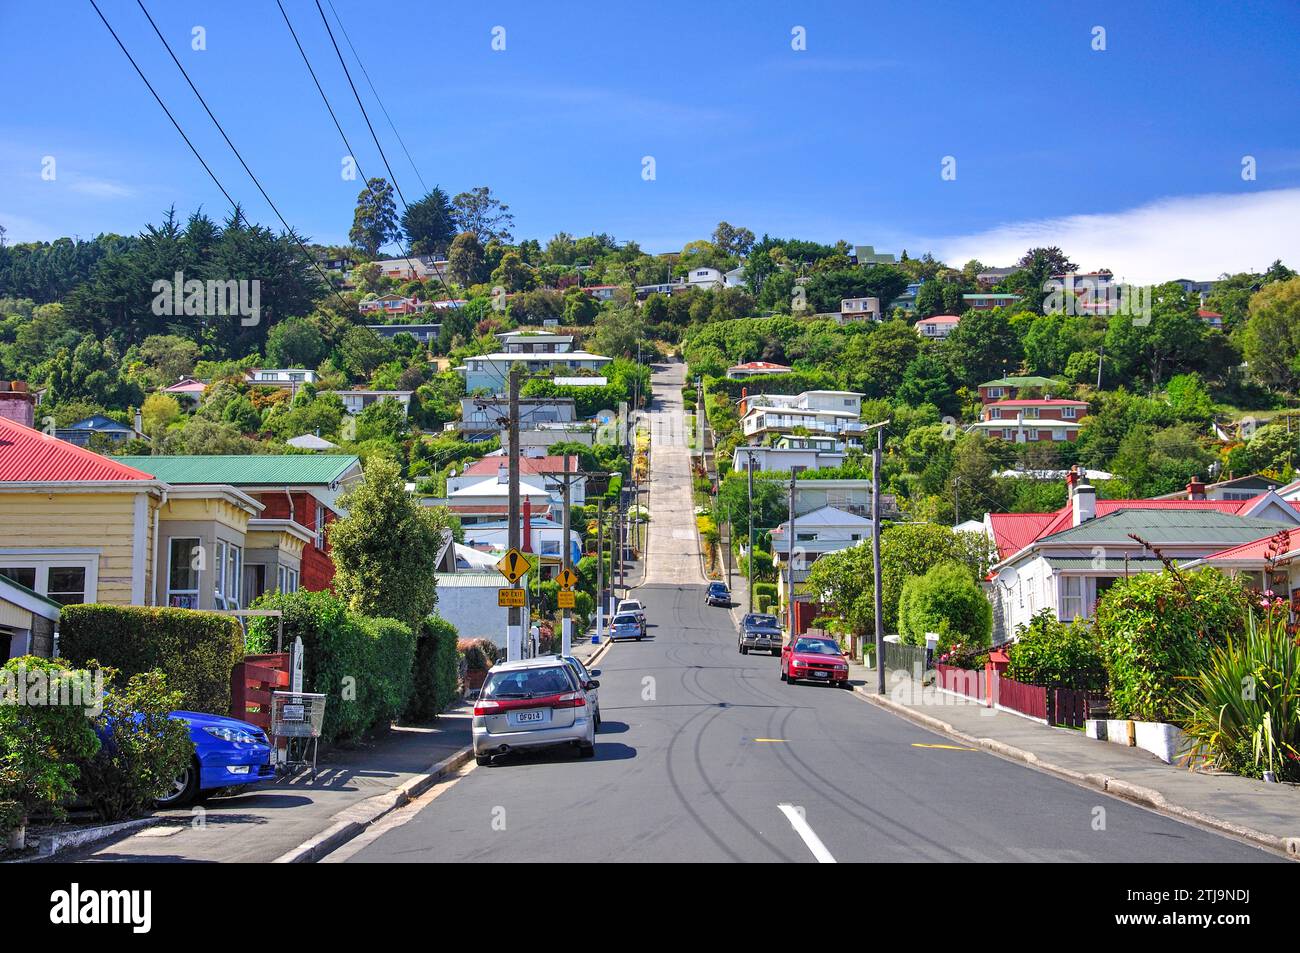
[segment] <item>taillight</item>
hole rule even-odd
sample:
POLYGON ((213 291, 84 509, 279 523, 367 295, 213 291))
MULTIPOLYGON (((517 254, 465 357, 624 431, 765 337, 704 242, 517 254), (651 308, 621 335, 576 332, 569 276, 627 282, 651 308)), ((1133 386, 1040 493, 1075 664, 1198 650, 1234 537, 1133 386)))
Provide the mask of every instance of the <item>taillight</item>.
POLYGON ((577 708, 586 706, 585 692, 571 692, 557 696, 550 705, 554 709, 577 708))
POLYGON ((477 716, 485 715, 494 713, 501 708, 499 703, 495 701, 485 700, 479 700, 474 707, 473 714, 477 716))

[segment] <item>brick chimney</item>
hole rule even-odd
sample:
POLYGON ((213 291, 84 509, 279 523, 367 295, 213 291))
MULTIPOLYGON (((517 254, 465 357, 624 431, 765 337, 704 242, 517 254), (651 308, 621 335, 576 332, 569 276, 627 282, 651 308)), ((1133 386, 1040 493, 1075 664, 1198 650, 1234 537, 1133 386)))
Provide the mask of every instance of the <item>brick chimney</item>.
POLYGON ((1067 500, 1073 500, 1075 494, 1075 490, 1081 476, 1078 465, 1073 465, 1067 473, 1065 478, 1067 486, 1067 500))
POLYGON ((29 391, 26 383, 21 381, 0 381, 0 417, 34 429, 34 419, 35 396, 29 391))
POLYGON ((1199 476, 1195 476, 1186 486, 1188 500, 1206 500, 1206 487, 1204 483, 1199 480, 1199 476))
POLYGON ((1096 496, 1094 487, 1090 484, 1084 476, 1080 476, 1074 486, 1072 496, 1072 526, 1078 526, 1096 517, 1096 496))

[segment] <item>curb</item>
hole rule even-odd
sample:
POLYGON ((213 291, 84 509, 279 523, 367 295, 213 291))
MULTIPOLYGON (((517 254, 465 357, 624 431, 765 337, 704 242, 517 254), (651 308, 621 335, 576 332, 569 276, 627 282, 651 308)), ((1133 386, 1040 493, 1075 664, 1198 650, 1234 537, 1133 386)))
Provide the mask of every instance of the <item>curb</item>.
POLYGON ((56 833, 40 838, 36 854, 4 861, 4 863, 29 863, 46 860, 68 850, 87 846, 125 834, 132 833, 157 825, 169 819, 157 815, 56 833))
POLYGON ((423 773, 409 780, 395 789, 363 800, 334 815, 334 823, 313 837, 275 859, 272 863, 314 863, 356 837, 368 827, 392 811, 409 803, 469 761, 472 756, 472 747, 467 746, 431 766, 423 773))
POLYGON ((855 686, 854 692, 871 704, 965 744, 1011 760, 1022 762, 1077 785, 1096 789, 1115 797, 1141 805, 1162 814, 1246 841, 1256 846, 1280 853, 1292 859, 1300 859, 1300 837, 1284 837, 1270 834, 1172 803, 1158 790, 1096 773, 1084 773, 1040 759, 1035 753, 1009 745, 996 739, 972 737, 937 718, 923 714, 890 699, 865 690, 863 686, 855 686))

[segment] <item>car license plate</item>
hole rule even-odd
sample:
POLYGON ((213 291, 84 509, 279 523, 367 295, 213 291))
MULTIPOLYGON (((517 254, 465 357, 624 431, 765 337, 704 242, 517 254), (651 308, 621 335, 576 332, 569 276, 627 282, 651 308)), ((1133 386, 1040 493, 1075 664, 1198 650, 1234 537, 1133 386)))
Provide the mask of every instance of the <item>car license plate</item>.
POLYGON ((524 723, 541 722, 543 719, 543 712, 539 710, 537 711, 522 711, 517 713, 516 720, 519 723, 524 723))
POLYGON ((829 673, 825 671, 814 671, 814 676, 818 678, 825 678, 829 677, 829 673))

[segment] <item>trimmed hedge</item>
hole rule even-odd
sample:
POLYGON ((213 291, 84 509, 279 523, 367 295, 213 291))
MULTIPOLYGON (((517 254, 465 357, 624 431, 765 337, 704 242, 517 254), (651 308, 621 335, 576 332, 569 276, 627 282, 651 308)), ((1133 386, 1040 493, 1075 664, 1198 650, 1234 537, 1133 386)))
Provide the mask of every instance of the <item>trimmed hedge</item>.
POLYGON ((216 613, 174 608, 87 604, 65 606, 60 617, 60 656, 74 666, 83 667, 93 659, 102 666, 117 669, 125 678, 159 669, 166 675, 168 687, 181 693, 185 709, 228 716, 231 706, 230 671, 244 656, 244 642, 239 624, 231 617, 216 613))
POLYGON ((416 646, 413 681, 414 688, 404 716, 411 721, 428 721, 435 717, 455 700, 458 694, 459 666, 458 633, 453 624, 438 616, 428 616, 423 625, 416 646))
MULTIPOLYGON (((407 707, 412 691, 412 671, 415 654, 414 636, 408 626, 396 620, 367 618, 351 613, 334 593, 301 590, 292 594, 272 593, 258 600, 255 607, 282 610, 286 650, 297 636, 302 638, 305 651, 303 689, 327 695, 321 738, 326 742, 359 737, 376 728, 386 728, 407 707)), ((274 650, 275 619, 255 619, 250 625, 249 648, 257 653, 274 650)))

